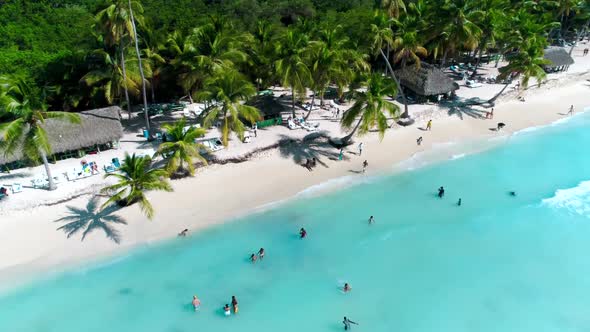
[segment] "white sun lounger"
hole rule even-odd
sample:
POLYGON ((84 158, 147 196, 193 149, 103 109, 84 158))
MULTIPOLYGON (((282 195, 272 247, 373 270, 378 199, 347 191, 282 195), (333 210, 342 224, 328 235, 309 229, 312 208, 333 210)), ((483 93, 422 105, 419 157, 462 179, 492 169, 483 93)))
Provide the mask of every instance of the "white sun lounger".
POLYGON ((13 193, 19 193, 23 191, 22 186, 20 183, 16 183, 11 185, 11 189, 13 193))

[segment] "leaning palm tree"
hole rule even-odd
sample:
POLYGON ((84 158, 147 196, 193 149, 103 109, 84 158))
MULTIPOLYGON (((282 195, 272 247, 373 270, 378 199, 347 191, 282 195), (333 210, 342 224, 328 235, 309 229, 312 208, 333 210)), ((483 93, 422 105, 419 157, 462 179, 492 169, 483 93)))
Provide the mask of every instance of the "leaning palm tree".
POLYGON ((392 45, 395 52, 394 55, 394 62, 397 63, 401 61, 401 67, 404 68, 409 60, 414 63, 417 68, 420 68, 421 64, 421 60, 420 57, 425 57, 428 53, 426 49, 421 44, 416 31, 407 31, 402 34, 398 35, 393 41, 392 45))
POLYGON ((288 30, 283 36, 277 44, 276 49, 276 54, 278 54, 278 60, 275 61, 275 70, 280 79, 282 85, 290 87, 292 94, 292 116, 296 118, 295 109, 295 100, 298 93, 300 95, 305 93, 306 89, 310 84, 311 78, 310 70, 304 59, 304 53, 308 44, 308 39, 306 35, 295 30, 288 30))
POLYGON ((232 131, 238 136, 241 141, 244 138, 245 126, 241 119, 247 120, 252 126, 257 121, 261 119, 260 111, 255 107, 246 105, 242 102, 255 95, 256 91, 255 87, 242 75, 238 72, 232 69, 217 70, 216 75, 206 80, 204 90, 197 94, 199 100, 208 101, 213 103, 204 119, 204 125, 208 127, 220 120, 221 124, 220 129, 224 146, 228 146, 229 136, 232 131))
POLYGON ((52 176, 47 158, 51 153, 51 145, 48 139, 46 130, 43 125, 47 119, 52 119, 75 123, 80 123, 80 118, 78 114, 63 112, 49 112, 40 92, 35 90, 22 78, 0 76, 0 114, 3 110, 10 120, 0 124, 0 149, 6 155, 12 155, 18 150, 23 152, 24 156, 34 161, 42 160, 48 180, 48 190, 55 190, 56 186, 52 176))
POLYGON ((374 54, 378 56, 379 54, 383 58, 391 76, 397 85, 396 94, 396 98, 398 93, 402 98, 404 106, 404 111, 400 118, 403 120, 399 124, 408 125, 413 124, 413 120, 409 116, 408 104, 407 99, 404 93, 399 80, 395 74, 387 56, 384 52, 382 48, 389 47, 393 44, 393 33, 391 29, 392 20, 388 19, 383 13, 376 11, 373 17, 373 22, 371 25, 371 48, 374 54))
POLYGON ((522 87, 526 88, 531 78, 535 78, 539 86, 546 76, 543 66, 548 64, 551 62, 543 57, 543 49, 537 45, 529 45, 521 49, 517 54, 510 56, 508 65, 499 69, 500 73, 499 78, 508 80, 507 82, 498 94, 497 94, 488 101, 489 104, 493 104, 498 97, 504 92, 511 82, 512 78, 520 77, 522 87))
POLYGON ((168 174, 164 169, 152 168, 152 159, 148 156, 136 156, 134 152, 133 156, 126 153, 124 161, 120 169, 120 173, 108 173, 105 178, 113 177, 117 179, 118 183, 106 187, 101 190, 102 193, 111 194, 111 196, 102 206, 103 209, 115 203, 121 206, 128 206, 137 202, 142 212, 151 220, 154 215, 154 211, 153 207, 146 196, 146 191, 161 190, 169 192, 173 190, 166 178, 168 174))
POLYGON ((184 171, 186 166, 186 171, 192 176, 195 171, 193 160, 196 159, 206 165, 207 163, 206 159, 200 154, 200 150, 205 148, 202 144, 196 143, 195 139, 202 136, 207 132, 204 129, 191 126, 187 128, 185 118, 174 123, 162 125, 162 127, 166 134, 166 142, 160 144, 156 154, 162 156, 167 160, 166 171, 171 175, 179 171, 184 171))
POLYGON ((340 140, 342 145, 348 145, 355 133, 362 135, 367 133, 375 127, 378 131, 381 139, 382 139, 388 127, 386 113, 390 116, 395 118, 399 115, 399 107, 385 99, 389 96, 397 94, 397 86, 394 80, 377 73, 373 73, 365 80, 366 91, 359 91, 355 92, 355 102, 351 108, 344 113, 341 122, 342 127, 352 131, 340 140))

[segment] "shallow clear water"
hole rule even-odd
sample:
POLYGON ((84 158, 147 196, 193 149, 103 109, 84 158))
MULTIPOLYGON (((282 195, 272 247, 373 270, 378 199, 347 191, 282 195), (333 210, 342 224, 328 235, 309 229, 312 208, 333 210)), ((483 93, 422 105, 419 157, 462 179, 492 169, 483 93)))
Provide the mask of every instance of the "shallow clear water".
POLYGON ((590 156, 590 116, 576 116, 568 123, 514 136, 508 143, 492 150, 389 177, 384 177, 325 196, 298 200, 185 239, 177 239, 165 245, 135 251, 123 258, 91 267, 80 268, 0 296, 0 331, 43 332, 106 331, 114 332, 147 331, 342 331, 342 315, 360 323, 354 331, 494 331, 586 331, 590 329, 588 298, 590 291, 590 181, 590 156), (226 318, 220 309, 232 296, 236 295, 240 303, 239 315, 226 318), (266 249, 266 259, 252 266, 247 257, 261 247, 266 249), (204 304, 196 314, 190 304, 192 294, 197 294, 204 304), (308 239, 299 240, 296 233, 302 225, 308 230, 308 239), (447 189, 443 200, 435 197, 436 189, 442 185, 447 189), (348 295, 339 291, 346 280, 354 288, 348 295), (368 215, 376 216, 376 224, 368 226, 368 215), (517 197, 508 196, 510 189, 519 192, 517 197), (454 205, 459 197, 464 201, 461 207, 454 205))

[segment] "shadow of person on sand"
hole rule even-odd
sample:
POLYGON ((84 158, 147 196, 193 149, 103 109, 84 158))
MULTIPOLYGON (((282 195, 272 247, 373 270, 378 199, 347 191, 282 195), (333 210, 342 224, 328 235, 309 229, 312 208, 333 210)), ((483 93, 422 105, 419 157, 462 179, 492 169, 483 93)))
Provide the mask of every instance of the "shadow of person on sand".
POLYGON ((121 238, 119 231, 112 226, 119 224, 128 225, 122 217, 112 214, 118 209, 116 205, 110 206, 102 210, 99 209, 98 203, 98 199, 95 195, 88 202, 85 208, 79 208, 72 206, 66 206, 69 211, 69 215, 56 220, 53 222, 66 222, 66 224, 57 228, 57 230, 62 230, 69 238, 74 235, 83 230, 81 241, 85 239, 87 235, 97 229, 102 229, 107 237, 119 245, 121 238))

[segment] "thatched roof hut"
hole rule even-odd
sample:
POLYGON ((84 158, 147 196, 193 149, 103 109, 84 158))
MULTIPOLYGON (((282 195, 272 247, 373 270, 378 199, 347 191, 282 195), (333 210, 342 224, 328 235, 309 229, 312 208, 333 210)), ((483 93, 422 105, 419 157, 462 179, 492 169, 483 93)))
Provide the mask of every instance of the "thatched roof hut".
POLYGON ((554 46, 550 46, 544 50, 544 58, 552 62, 544 67, 551 68, 562 67, 566 67, 574 63, 573 59, 566 50, 562 47, 554 46))
MULTIPOLYGON (((73 151, 117 141, 123 136, 123 129, 120 120, 120 109, 118 106, 80 112, 81 124, 74 124, 64 121, 53 119, 48 119, 43 126, 46 129, 53 153, 56 154, 69 151, 73 151)), ((9 156, 0 155, 0 165, 10 163, 22 159, 23 155, 18 151, 14 154, 9 156)))
POLYGON ((395 70, 395 72, 402 86, 411 90, 417 94, 423 96, 433 96, 448 93, 458 89, 460 87, 452 79, 439 69, 432 65, 422 62, 421 66, 418 70, 414 65, 409 65, 402 69, 395 70))

